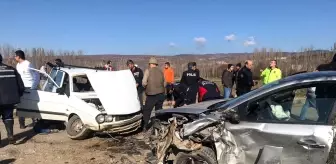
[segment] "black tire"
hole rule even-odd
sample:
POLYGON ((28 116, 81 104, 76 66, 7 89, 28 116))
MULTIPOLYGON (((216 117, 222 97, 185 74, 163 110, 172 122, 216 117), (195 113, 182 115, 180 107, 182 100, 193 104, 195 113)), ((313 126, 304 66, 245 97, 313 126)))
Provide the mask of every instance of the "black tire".
POLYGON ((83 140, 88 138, 92 133, 92 131, 84 126, 79 116, 75 115, 73 115, 69 120, 66 126, 66 131, 69 137, 74 140, 83 140), (74 127, 76 126, 82 126, 80 127, 74 127), (76 129, 77 128, 79 129, 76 129))
POLYGON ((188 162, 190 159, 202 161, 205 161, 200 163, 212 164, 216 164, 218 163, 217 161, 216 154, 211 148, 203 146, 202 148, 196 151, 189 153, 183 152, 179 152, 176 156, 174 162, 174 164, 188 164, 188 162))

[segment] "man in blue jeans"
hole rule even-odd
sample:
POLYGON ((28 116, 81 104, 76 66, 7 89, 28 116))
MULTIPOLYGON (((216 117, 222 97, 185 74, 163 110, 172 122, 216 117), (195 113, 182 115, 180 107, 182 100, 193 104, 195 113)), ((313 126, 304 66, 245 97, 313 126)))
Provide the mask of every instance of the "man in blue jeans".
POLYGON ((315 93, 316 87, 312 87, 307 89, 306 98, 305 104, 303 105, 300 115, 300 120, 305 120, 305 118, 307 111, 309 107, 312 107, 316 109, 316 97, 315 93))
POLYGON ((233 72, 234 66, 232 64, 228 64, 228 65, 227 69, 224 70, 222 74, 222 83, 224 90, 224 98, 230 98, 233 85, 233 72))

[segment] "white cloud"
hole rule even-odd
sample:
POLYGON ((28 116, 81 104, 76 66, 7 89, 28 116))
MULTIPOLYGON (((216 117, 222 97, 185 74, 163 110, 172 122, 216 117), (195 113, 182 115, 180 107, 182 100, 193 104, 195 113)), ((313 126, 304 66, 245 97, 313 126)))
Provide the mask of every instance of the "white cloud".
POLYGON ((207 42, 206 38, 202 37, 196 37, 194 38, 194 42, 196 42, 198 44, 203 45, 207 42))
POLYGON ((176 44, 174 42, 170 42, 169 45, 171 47, 176 47, 176 44))
POLYGON ((234 34, 230 34, 230 35, 225 36, 225 40, 230 41, 232 41, 236 39, 236 36, 234 34))
POLYGON ((247 39, 249 40, 245 40, 244 45, 245 46, 251 46, 256 45, 256 44, 255 40, 253 36, 252 36, 247 39))

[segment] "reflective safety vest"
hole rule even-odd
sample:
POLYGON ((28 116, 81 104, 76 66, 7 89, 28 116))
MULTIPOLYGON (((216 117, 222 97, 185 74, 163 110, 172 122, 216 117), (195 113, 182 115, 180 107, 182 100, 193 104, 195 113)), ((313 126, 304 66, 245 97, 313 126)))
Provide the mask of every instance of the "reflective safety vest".
POLYGON ((282 73, 280 69, 276 68, 272 69, 271 68, 267 68, 260 74, 262 75, 260 75, 263 82, 263 84, 267 84, 280 79, 282 78, 282 73))

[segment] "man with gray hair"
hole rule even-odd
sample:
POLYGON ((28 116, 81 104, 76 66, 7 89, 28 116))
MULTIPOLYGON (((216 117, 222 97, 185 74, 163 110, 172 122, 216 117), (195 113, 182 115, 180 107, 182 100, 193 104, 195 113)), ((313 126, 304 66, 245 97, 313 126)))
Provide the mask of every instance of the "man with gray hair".
POLYGON ((244 67, 239 71, 237 79, 237 86, 236 88, 237 96, 240 96, 251 91, 251 89, 254 85, 253 79, 253 75, 251 70, 253 66, 253 61, 251 60, 246 60, 244 67))

